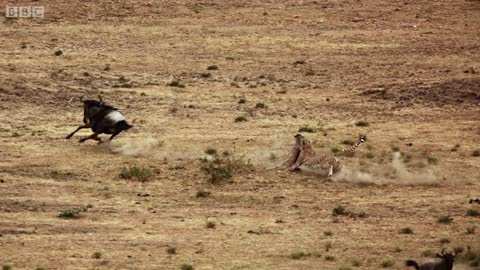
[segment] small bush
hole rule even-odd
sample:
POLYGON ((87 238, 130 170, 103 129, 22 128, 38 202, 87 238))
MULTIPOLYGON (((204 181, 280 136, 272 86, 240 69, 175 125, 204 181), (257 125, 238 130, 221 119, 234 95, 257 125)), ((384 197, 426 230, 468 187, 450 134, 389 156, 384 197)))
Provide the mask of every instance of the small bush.
POLYGON ((360 120, 356 122, 355 121, 355 125, 359 127, 366 127, 370 125, 369 122, 368 122, 364 120, 360 120))
POLYGON ((349 214, 343 206, 339 206, 335 207, 332 211, 332 215, 334 216, 347 215, 349 214))
POLYGON ((330 255, 326 255, 328 256, 325 256, 324 260, 325 258, 325 261, 335 261, 335 257, 330 255))
POLYGON ((467 228, 466 229, 466 233, 470 235, 471 234, 475 234, 475 227, 469 227, 467 228))
POLYGON ((58 216, 58 217, 63 218, 78 218, 81 212, 86 212, 87 210, 87 208, 85 207, 78 207, 80 208, 75 208, 67 209, 61 212, 58 216))
POLYGON ((218 66, 214 65, 211 65, 207 67, 207 70, 218 70, 219 69, 218 66))
POLYGON ((442 216, 438 217, 437 221, 439 222, 437 223, 447 224, 451 223, 453 220, 453 218, 452 218, 447 215, 448 216, 442 216))
POLYGON ((324 231, 324 235, 327 236, 332 236, 333 235, 332 231, 324 231))
POLYGON ((391 260, 387 260, 383 262, 382 261, 381 266, 384 268, 388 268, 394 266, 395 263, 391 260))
POLYGON ((3 265, 2 268, 2 270, 10 270, 13 268, 11 266, 7 265, 3 265))
POLYGON ((213 148, 210 147, 206 149, 205 152, 206 154, 211 155, 217 155, 217 150, 213 148))
POLYGON ((402 228, 400 231, 401 234, 413 234, 413 230, 411 228, 407 227, 406 228, 402 228))
POLYGON ((307 126, 302 126, 304 127, 300 127, 298 131, 298 132, 313 133, 315 132, 315 129, 307 126))
POLYGON ((192 270, 195 268, 191 265, 187 264, 182 264, 180 268, 182 270, 192 270))
POLYGON ((443 238, 438 241, 442 244, 446 244, 450 243, 450 240, 446 238, 443 238))
POLYGON ((92 258, 96 259, 100 259, 102 257, 102 253, 100 252, 94 252, 92 256, 92 258))
POLYGON ((266 108, 265 104, 263 103, 256 103, 255 108, 260 109, 266 108))
POLYGON ((422 257, 426 257, 433 258, 436 256, 435 252, 431 250, 424 250, 421 254, 422 257))
POLYGON ((392 146, 391 148, 393 152, 399 152, 400 150, 401 149, 397 146, 392 146))
POLYGON ((183 84, 178 80, 172 80, 171 82, 167 83, 167 87, 168 86, 172 87, 185 88, 185 85, 183 84))
POLYGON ((480 157, 480 149, 476 149, 478 150, 474 150, 472 153, 472 156, 475 157, 480 157))
POLYGON ((464 247, 460 246, 458 246, 454 248, 454 250, 455 254, 459 254, 463 252, 464 251, 464 247))
POLYGON ((331 147, 331 152, 335 154, 336 153, 340 152, 340 149, 337 147, 331 147))
POLYGON ((237 122, 235 123, 240 122, 246 122, 247 120, 248 119, 244 116, 239 116, 235 118, 234 122, 237 122))
POLYGON ((207 160, 203 161, 207 163, 201 168, 209 177, 207 181, 212 184, 219 184, 231 179, 234 173, 239 173, 247 171, 253 171, 253 166, 248 162, 244 162, 243 160, 230 158, 229 157, 223 158, 216 156, 214 160, 211 161, 207 160))
POLYGON ((211 193, 207 191, 204 191, 200 190, 202 191, 197 191, 196 196, 196 198, 205 198, 209 196, 210 196, 211 193))
POLYGON ((292 253, 290 256, 291 259, 293 259, 297 260, 307 256, 308 256, 310 255, 304 252, 294 252, 296 253, 292 253))
POLYGON ((397 253, 404 251, 401 249, 403 248, 401 248, 397 246, 398 247, 395 247, 394 251, 397 253))
POLYGON ((468 209, 466 213, 466 216, 474 217, 478 217, 480 216, 480 212, 474 209, 468 209))
POLYGON ((339 143, 346 145, 354 145, 354 142, 351 140, 350 140, 346 139, 348 140, 343 140, 339 143))
POLYGON ((216 226, 216 224, 212 221, 208 221, 206 224, 206 228, 210 229, 214 229, 216 226))
POLYGON ((338 270, 353 270, 349 267, 341 266, 343 267, 339 267, 338 270))
POLYGON ((241 98, 238 102, 239 104, 243 104, 247 102, 248 101, 244 98, 241 98))
POLYGON ((176 254, 176 247, 168 247, 166 250, 167 254, 176 254))
POLYGON ((438 159, 434 157, 428 156, 426 158, 428 163, 430 164, 434 164, 434 165, 438 163, 438 159))
POLYGON ((362 264, 359 260, 354 259, 353 261, 352 259, 352 266, 356 267, 360 267, 362 264))
POLYGON ((131 165, 133 166, 125 167, 123 168, 121 174, 120 172, 120 177, 128 180, 133 179, 138 180, 142 182, 145 182, 151 179, 154 175, 153 171, 151 169, 144 167, 136 165, 131 165))
POLYGON ((34 270, 47 270, 43 267, 38 267, 34 270))
POLYGON ((374 154, 371 152, 367 152, 369 153, 366 153, 365 157, 369 159, 373 159, 374 158, 374 154))

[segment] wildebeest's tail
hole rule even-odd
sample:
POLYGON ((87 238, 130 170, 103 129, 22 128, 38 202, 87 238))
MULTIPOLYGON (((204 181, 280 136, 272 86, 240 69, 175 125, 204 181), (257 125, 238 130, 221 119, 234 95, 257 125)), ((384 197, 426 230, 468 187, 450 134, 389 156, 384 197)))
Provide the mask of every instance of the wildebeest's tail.
POLYGON ((420 267, 416 261, 411 260, 407 260, 405 263, 406 266, 412 266, 417 270, 421 269, 420 268, 420 267))
POLYGON ((127 121, 123 120, 121 121, 120 121, 115 124, 116 128, 118 128, 120 130, 127 130, 133 127, 133 126, 127 123, 127 121))

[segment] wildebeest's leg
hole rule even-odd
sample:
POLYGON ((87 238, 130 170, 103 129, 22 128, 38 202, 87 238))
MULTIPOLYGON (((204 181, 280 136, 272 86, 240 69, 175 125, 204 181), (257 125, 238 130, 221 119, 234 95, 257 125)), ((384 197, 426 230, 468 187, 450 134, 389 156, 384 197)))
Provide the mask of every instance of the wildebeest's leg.
POLYGON ((69 134, 66 138, 66 139, 70 139, 73 135, 81 129, 88 128, 92 127, 89 125, 91 124, 85 124, 87 125, 80 126, 73 132, 69 134))
POLYGON ((118 132, 113 133, 109 139, 109 141, 112 141, 113 138, 118 135, 121 131, 116 131, 118 132))
POLYGON ((98 141, 99 138, 97 136, 100 134, 98 133, 93 133, 93 134, 87 137, 80 139, 79 142, 81 143, 89 139, 93 139, 98 141))

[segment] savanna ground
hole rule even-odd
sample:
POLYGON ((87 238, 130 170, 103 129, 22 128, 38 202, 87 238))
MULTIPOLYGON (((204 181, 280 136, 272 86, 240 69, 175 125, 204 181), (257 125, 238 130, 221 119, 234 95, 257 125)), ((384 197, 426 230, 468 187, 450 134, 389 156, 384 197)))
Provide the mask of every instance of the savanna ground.
MULTIPOLYGON (((403 269, 405 259, 427 260, 430 252, 461 247, 480 248, 480 218, 467 215, 467 209, 480 210, 480 205, 469 204, 468 199, 480 197, 480 158, 472 155, 480 146, 480 1, 248 1, 76 1, 54 0, 50 1, 0 1, 3 15, 5 5, 45 5, 45 19, 1 19, 0 44, 0 265, 17 269, 180 269, 183 263, 198 269, 403 269), (344 170, 331 181, 320 175, 271 169, 285 158, 293 143, 293 135, 307 125, 315 132, 304 133, 321 153, 344 147, 342 140, 356 140, 359 134, 366 134, 369 140, 351 157, 343 158, 344 170), (118 136, 109 146, 90 141, 80 144, 77 139, 91 133, 83 130, 70 140, 63 138, 82 122, 81 94, 93 99, 98 94, 121 110, 136 127, 118 136), (219 184, 209 184, 202 160, 208 147, 253 164, 253 170, 234 171, 232 178, 219 184), (126 180, 119 176, 123 168, 133 165, 145 168, 155 175, 147 181, 126 180), (59 218, 61 211, 89 206, 75 218, 59 218), (401 169, 390 164, 395 151, 401 152, 401 169), (340 205, 354 214, 333 216, 332 210, 340 205), (438 223, 439 216, 450 216, 452 222, 438 223), (168 247, 176 247, 176 254, 167 253, 168 247), (247 122, 233 121, 243 115, 247 122), (206 191, 205 196, 197 198, 198 191, 206 191), (355 125, 364 120, 368 125, 355 125)), ((475 263, 462 261, 453 269, 470 269, 475 263)))

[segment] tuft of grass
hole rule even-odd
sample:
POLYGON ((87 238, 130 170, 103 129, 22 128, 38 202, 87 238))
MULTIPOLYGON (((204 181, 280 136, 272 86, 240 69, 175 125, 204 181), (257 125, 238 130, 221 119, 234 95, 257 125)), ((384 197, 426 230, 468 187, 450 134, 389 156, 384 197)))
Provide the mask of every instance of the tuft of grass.
POLYGON ((354 142, 352 140, 346 139, 347 140, 343 140, 339 143, 346 145, 354 145, 354 142))
POLYGON ((367 152, 369 153, 366 153, 365 157, 369 159, 373 159, 374 158, 374 154, 371 152, 367 152))
POLYGON ((206 228, 210 229, 214 229, 216 228, 216 224, 212 221, 208 221, 206 224, 206 228))
POLYGON ((361 127, 368 127, 370 125, 368 121, 362 120, 358 120, 360 121, 356 121, 355 124, 356 126, 361 127))
POLYGON ((327 236, 332 236, 333 234, 333 232, 331 231, 324 231, 324 235, 327 236))
POLYGON ((475 234, 475 232, 476 228, 474 227, 467 227, 466 230, 466 232, 468 235, 475 234))
POLYGON ((46 268, 42 267, 36 267, 36 269, 34 270, 46 270, 46 268))
POLYGON ((185 85, 178 80, 175 79, 173 80, 168 83, 167 82, 167 86, 173 87, 184 88, 185 88, 185 85))
POLYGON ((298 131, 298 132, 313 133, 315 132, 315 129, 307 126, 302 126, 304 127, 300 127, 298 131))
POLYGON ((238 123, 239 122, 246 122, 247 120, 248 119, 244 116, 239 116, 235 118, 234 121, 234 122, 238 123))
POLYGON ((340 149, 337 147, 331 147, 331 152, 335 154, 336 153, 340 152, 340 149))
POLYGON ((269 159, 272 161, 276 160, 277 158, 277 157, 274 153, 270 153, 269 159))
POLYGON ((434 251, 430 250, 424 250, 421 254, 422 257, 434 258, 436 255, 434 251))
POLYGON ((472 209, 468 209, 466 213, 466 216, 474 217, 478 217, 480 216, 480 212, 478 210, 472 209))
POLYGON ((154 175, 153 171, 149 168, 137 165, 130 165, 132 166, 122 168, 120 175, 121 178, 129 180, 132 179, 138 180, 142 182, 145 182, 151 179, 154 175))
POLYGON ((211 155, 217 155, 217 150, 211 147, 210 147, 206 149, 205 152, 206 154, 211 155))
POLYGON ((401 149, 397 146, 391 146, 391 150, 394 152, 399 152, 400 150, 401 149))
POLYGON ((450 240, 447 238, 443 238, 438 241, 442 244, 446 244, 450 243, 450 240))
POLYGON ((464 251, 464 247, 460 246, 458 246, 454 248, 455 255, 456 254, 458 254, 463 252, 464 251))
POLYGON ((263 103, 256 103, 255 108, 260 109, 266 108, 266 105, 263 103))
POLYGON ((249 161, 245 162, 240 159, 235 159, 228 157, 221 157, 215 156, 215 159, 210 161, 205 159, 203 161, 207 163, 201 169, 206 173, 208 177, 207 181, 212 184, 219 184, 227 181, 232 178, 234 173, 239 173, 247 171, 252 171, 253 167, 249 161))
POLYGON ((381 264, 382 267, 384 268, 388 268, 393 266, 396 264, 391 260, 385 260, 387 261, 383 261, 381 264))
POLYGON ((343 266, 341 267, 339 267, 338 270, 353 270, 349 267, 343 266))
POLYGON ((328 241, 329 242, 326 242, 324 246, 325 250, 325 251, 329 251, 333 247, 332 242, 328 241))
POLYGON ((434 157, 428 156, 426 158, 428 163, 430 164, 434 164, 434 165, 438 164, 438 159, 434 157))
POLYGON ((447 214, 446 216, 442 216, 438 217, 437 221, 438 223, 447 224, 451 223, 453 220, 454 219, 449 216, 447 214))
POLYGON ((387 268, 391 267, 395 265, 395 262, 391 260, 385 260, 387 261, 383 261, 381 265, 382 265, 383 268, 387 268))
POLYGON ((394 248, 394 252, 398 253, 403 251, 402 248, 401 248, 397 246, 397 247, 394 248))
POLYGON ((100 259, 102 257, 102 253, 100 252, 94 252, 92 256, 92 258, 96 259, 100 259))
POLYGON ((356 267, 360 267, 362 264, 359 260, 355 259, 353 260, 352 261, 352 266, 356 267))
POLYGON ((2 265, 2 270, 10 270, 13 268, 11 266, 7 265, 2 265))
POLYGON ((76 208, 73 208, 67 209, 63 211, 59 214, 58 213, 58 217, 63 218, 78 218, 81 212, 86 212, 87 210, 87 208, 85 207, 80 207, 76 208))
POLYGON ((209 196, 210 196, 211 193, 207 191, 199 190, 201 191, 197 191, 196 196, 196 198, 205 198, 209 196))
POLYGON ((404 228, 403 227, 400 231, 401 234, 411 234, 415 233, 412 231, 414 230, 408 227, 404 228))
POLYGON ((207 70, 218 70, 219 69, 218 66, 214 65, 209 65, 207 68, 207 70))
POLYGON ((336 207, 332 210, 332 214, 333 216, 348 215, 348 211, 346 211, 346 209, 342 206, 341 205, 336 207))
POLYGON ((194 270, 194 267, 192 265, 188 264, 182 264, 180 267, 181 270, 194 270))
POLYGON ((238 102, 240 104, 244 104, 248 101, 244 98, 241 98, 238 102))
POLYGON ((168 247, 166 250, 167 254, 176 254, 176 247, 168 247))
POLYGON ((326 255, 328 256, 325 256, 324 260, 325 258, 325 261, 335 261, 335 257, 330 255, 326 255))
POLYGON ((310 255, 302 251, 300 252, 296 252, 291 254, 290 257, 292 259, 293 259, 297 260, 302 258, 305 257, 309 256, 310 255))

